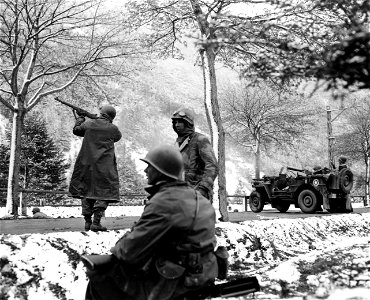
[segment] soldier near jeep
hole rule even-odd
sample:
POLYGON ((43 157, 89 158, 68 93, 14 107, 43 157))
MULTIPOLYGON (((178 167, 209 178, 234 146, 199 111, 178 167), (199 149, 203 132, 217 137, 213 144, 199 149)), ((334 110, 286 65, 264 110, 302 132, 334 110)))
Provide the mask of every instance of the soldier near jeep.
POLYGON ((208 138, 204 135, 195 131, 193 114, 189 109, 181 108, 174 113, 172 117, 172 126, 177 135, 176 144, 178 145, 184 161, 185 171, 185 180, 205 197, 212 202, 214 180, 215 180, 218 174, 218 164, 211 144, 208 138))
MULTIPOLYGON (((347 170, 349 170, 347 164, 347 158, 343 156, 340 156, 338 160, 338 171, 341 176, 346 178, 347 182, 351 181, 349 180, 350 178, 353 183, 353 175, 347 170)), ((345 209, 348 212, 353 212, 352 202, 351 199, 350 195, 350 191, 349 190, 345 197, 346 198, 345 209)))
POLYGON ((338 169, 339 171, 343 169, 347 168, 347 158, 342 156, 340 158, 339 156, 338 163, 338 169))
POLYGON ((100 110, 100 115, 98 118, 85 120, 85 117, 81 115, 77 118, 73 130, 73 134, 83 138, 82 145, 75 164, 69 187, 69 192, 72 197, 81 199, 82 209, 82 214, 85 220, 85 230, 100 231, 105 231, 108 229, 101 225, 101 219, 109 203, 119 201, 119 179, 116 160, 114 144, 120 140, 122 135, 117 126, 112 123, 116 115, 116 110, 111 105, 105 105, 100 110))
POLYGON ((45 219, 52 218, 45 214, 46 213, 41 212, 40 208, 36 207, 35 206, 32 210, 34 220, 35 219, 45 219))
POLYGON ((112 300, 125 299, 140 300, 149 299, 153 300, 180 299, 185 299, 185 294, 213 284, 218 274, 218 265, 214 250, 216 245, 215 226, 215 211, 211 203, 197 191, 188 185, 183 179, 183 159, 177 147, 164 145, 150 150, 142 160, 148 165, 145 170, 148 185, 145 189, 149 195, 143 213, 138 221, 115 245, 111 250, 112 255, 109 263, 101 268, 95 267, 88 272, 89 282, 86 293, 86 299, 93 300, 112 300))

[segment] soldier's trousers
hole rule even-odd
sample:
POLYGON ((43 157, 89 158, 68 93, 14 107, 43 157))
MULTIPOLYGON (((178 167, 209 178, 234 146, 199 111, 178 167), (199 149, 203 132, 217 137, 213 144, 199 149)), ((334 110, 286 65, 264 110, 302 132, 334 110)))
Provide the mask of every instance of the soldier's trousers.
POLYGON ((87 216, 91 216, 97 211, 105 211, 107 208, 109 203, 110 202, 101 200, 89 199, 83 198, 81 203, 82 207, 82 215, 87 216))

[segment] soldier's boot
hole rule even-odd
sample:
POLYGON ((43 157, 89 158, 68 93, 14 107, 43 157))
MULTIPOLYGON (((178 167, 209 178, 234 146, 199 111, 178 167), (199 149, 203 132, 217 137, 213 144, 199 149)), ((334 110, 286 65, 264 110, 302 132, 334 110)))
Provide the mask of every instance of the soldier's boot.
POLYGON ((91 217, 93 216, 89 215, 84 215, 85 223, 85 231, 89 231, 91 227, 92 223, 92 219, 91 217))
POLYGON ((350 197, 348 194, 346 197, 346 202, 345 204, 346 208, 346 212, 353 212, 353 210, 350 197))
POLYGON ((103 215, 103 211, 99 210, 94 212, 94 216, 92 225, 90 227, 91 230, 95 232, 102 231, 107 231, 107 228, 101 225, 101 219, 103 215))

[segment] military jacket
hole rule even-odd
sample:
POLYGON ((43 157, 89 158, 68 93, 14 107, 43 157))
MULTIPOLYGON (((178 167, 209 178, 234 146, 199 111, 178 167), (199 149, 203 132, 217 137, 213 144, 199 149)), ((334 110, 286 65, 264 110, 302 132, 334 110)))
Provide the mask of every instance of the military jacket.
MULTIPOLYGON (((172 291, 163 291, 159 289, 154 299, 172 299, 172 293, 178 295, 186 292, 190 287, 185 282, 185 278, 192 283, 192 272, 188 257, 197 257, 197 272, 196 276, 201 277, 202 282, 212 283, 217 276, 218 269, 214 251, 216 245, 215 226, 215 211, 211 203, 183 181, 161 183, 147 190, 151 194, 141 217, 131 230, 122 237, 111 250, 112 254, 127 268, 136 273, 150 265, 147 273, 154 274, 150 279, 146 279, 146 283, 152 282, 157 283, 159 275, 156 262, 170 261, 174 267, 167 272, 176 274, 178 268, 184 268, 184 272, 178 284, 172 291)), ((155 289, 155 283, 154 288, 148 292, 152 294, 155 289)), ((166 285, 170 284, 170 280, 166 285)))
POLYGON ((185 180, 192 186, 196 188, 199 187, 203 187, 209 191, 213 190, 214 181, 218 174, 218 164, 211 144, 208 138, 201 133, 193 132, 182 143, 178 145, 184 161, 185 171, 185 180))

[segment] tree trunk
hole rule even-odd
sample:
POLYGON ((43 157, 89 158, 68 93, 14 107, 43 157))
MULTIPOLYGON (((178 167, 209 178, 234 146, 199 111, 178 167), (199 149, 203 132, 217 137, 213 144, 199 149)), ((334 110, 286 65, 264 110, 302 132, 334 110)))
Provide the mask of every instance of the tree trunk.
POLYGON ((225 136, 218 104, 217 93, 217 85, 215 69, 215 56, 212 49, 201 51, 204 81, 204 98, 207 116, 207 121, 208 119, 211 134, 213 147, 218 161, 219 171, 216 193, 215 194, 214 205, 216 209, 219 209, 222 221, 228 221, 229 219, 227 207, 227 202, 226 179, 225 175, 226 171, 225 164, 225 136))
MULTIPOLYGON (((206 108, 206 112, 212 138, 212 142, 216 157, 217 157, 219 169, 218 180, 218 188, 216 188, 214 203, 215 210, 220 212, 222 221, 228 221, 229 219, 227 208, 227 195, 226 188, 225 165, 225 133, 223 127, 218 103, 217 92, 217 85, 215 67, 216 50, 214 44, 204 44, 199 52, 201 57, 202 63, 204 83, 204 100, 206 108)), ((202 41, 211 40, 215 38, 214 32, 212 31, 204 13, 203 13, 199 3, 201 1, 189 0, 196 17, 202 41)))
POLYGON ((24 102, 20 95, 16 99, 18 105, 18 109, 15 109, 13 117, 12 132, 10 153, 10 157, 8 178, 7 195, 6 212, 9 214, 13 213, 16 219, 18 215, 19 199, 19 177, 20 165, 21 143, 21 135, 23 123, 25 115, 24 102))
MULTIPOLYGON (((20 197, 18 198, 20 199, 21 213, 22 216, 27 216, 28 199, 26 194, 25 196, 23 192, 19 193, 20 197)), ((28 162, 26 158, 25 166, 24 166, 23 183, 22 188, 25 189, 27 188, 28 180, 28 162)))
POLYGON ((255 160, 255 177, 256 179, 260 179, 260 171, 261 157, 260 145, 258 140, 256 140, 255 143, 256 143, 255 160))
POLYGON ((369 170, 370 172, 369 168, 370 158, 368 155, 366 158, 366 166, 365 183, 365 198, 364 205, 369 205, 369 170))

